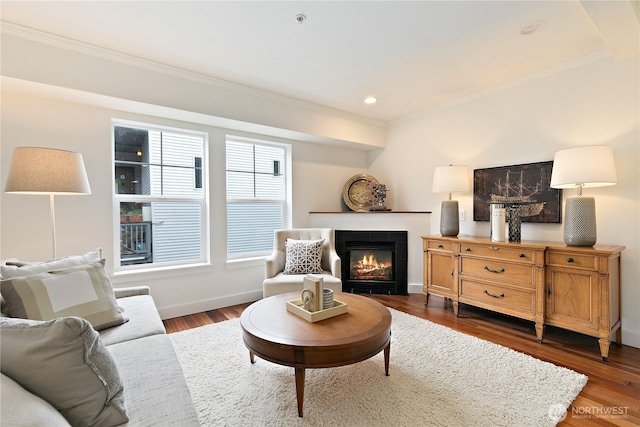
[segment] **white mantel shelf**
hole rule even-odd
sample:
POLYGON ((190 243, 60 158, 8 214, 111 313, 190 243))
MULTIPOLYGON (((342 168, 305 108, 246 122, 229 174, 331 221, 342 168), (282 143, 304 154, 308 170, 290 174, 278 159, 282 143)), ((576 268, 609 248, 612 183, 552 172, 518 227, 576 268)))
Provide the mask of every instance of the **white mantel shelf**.
POLYGON ((370 211, 366 212, 344 211, 334 212, 309 212, 309 226, 313 228, 330 228, 337 230, 407 230, 408 242, 408 293, 422 293, 422 261, 423 253, 421 236, 431 233, 430 227, 431 223, 430 211, 370 211))

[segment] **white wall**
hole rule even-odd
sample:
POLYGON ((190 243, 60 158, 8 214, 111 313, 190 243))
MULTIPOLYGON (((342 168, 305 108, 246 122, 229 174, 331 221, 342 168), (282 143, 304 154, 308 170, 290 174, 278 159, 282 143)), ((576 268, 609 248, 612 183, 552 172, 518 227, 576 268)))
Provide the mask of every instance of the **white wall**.
MULTIPOLYGON (((471 169, 552 160, 556 151, 574 146, 602 144, 613 146, 618 178, 617 186, 585 190, 585 194, 596 196, 598 243, 627 246, 622 256, 622 334, 624 343, 640 347, 640 206, 640 150, 640 96, 638 56, 627 60, 604 59, 517 86, 513 85, 414 116, 390 124, 386 149, 370 153, 371 173, 391 188, 387 204, 395 209, 432 210, 431 233, 438 234, 440 203, 447 195, 431 193, 433 168, 450 164, 467 164, 471 169)), ((525 224, 523 228, 523 240, 563 241, 562 224, 525 224)), ((461 234, 489 236, 488 222, 473 222, 472 194, 454 196, 466 212, 466 221, 461 222, 461 234)))
MULTIPOLYGON (((308 226, 308 211, 340 210, 342 186, 352 174, 368 172, 390 188, 386 205, 395 210, 431 211, 431 233, 437 233, 442 196, 430 193, 433 167, 456 163, 478 168, 551 160, 556 150, 578 145, 605 144, 613 146, 619 177, 619 185, 587 191, 596 197, 599 242, 626 245, 622 258, 623 342, 640 348, 640 246, 639 109, 638 56, 625 60, 604 59, 537 80, 511 85, 391 123, 387 129, 375 123, 300 103, 231 87, 209 87, 216 83, 205 79, 190 80, 172 70, 151 70, 140 65, 111 58, 97 58, 83 52, 2 35, 2 76, 0 170, 3 185, 14 146, 37 145, 80 151, 84 156, 93 192, 92 196, 56 198, 58 254, 77 254, 100 246, 113 258, 113 238, 110 123, 111 117, 202 130, 210 134, 211 194, 211 266, 114 278, 117 286, 139 283, 149 284, 164 318, 249 301, 261 296, 262 263, 240 268, 227 266, 225 261, 224 188, 224 127, 293 139, 293 226, 308 226), (73 90, 78 103, 61 101, 58 93, 38 86, 35 93, 7 88, 6 79, 35 82, 73 90), (349 145, 350 149, 301 141, 349 145), (368 154, 359 150, 387 146, 368 154), (121 108, 123 98, 135 101, 121 108), (100 102, 90 93, 100 94, 100 102)), ((44 197, 0 194, 0 257, 40 260, 51 257, 48 200, 44 197)), ((523 224, 523 238, 562 241, 562 224, 523 224)), ((472 222, 472 195, 457 196, 468 219, 460 225, 462 234, 489 235, 488 224, 472 222)))
MULTIPOLYGON (((114 276, 113 281, 116 286, 144 284, 149 286, 164 318, 217 308, 261 298, 264 273, 263 261, 241 266, 226 266, 225 189, 225 136, 229 131, 236 135, 260 136, 208 126, 73 103, 10 91, 3 87, 2 95, 0 164, 2 181, 4 187, 14 146, 45 146, 82 152, 92 191, 90 196, 56 196, 57 256, 83 253, 98 247, 104 248, 108 270, 112 273, 115 254, 113 244, 113 225, 111 119, 115 118, 204 131, 209 135, 211 221, 211 265, 196 268, 114 276)), ((352 175, 366 171, 368 155, 363 151, 269 137, 270 140, 290 142, 292 146, 293 170, 293 225, 300 227, 308 226, 310 210, 339 209, 342 185, 352 175)), ((0 258, 13 257, 24 260, 46 260, 52 257, 48 197, 5 194, 0 193, 0 258)))

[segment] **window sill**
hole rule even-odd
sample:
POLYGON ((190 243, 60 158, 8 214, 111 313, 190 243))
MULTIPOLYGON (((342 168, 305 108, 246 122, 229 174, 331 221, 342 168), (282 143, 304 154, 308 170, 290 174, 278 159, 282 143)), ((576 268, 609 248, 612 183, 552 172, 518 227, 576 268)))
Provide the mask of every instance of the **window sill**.
POLYGON ((134 281, 139 281, 140 279, 151 280, 158 278, 164 278, 171 276, 181 277, 185 275, 185 273, 192 273, 196 274, 202 272, 209 271, 211 267, 211 263, 195 263, 197 264, 177 265, 130 270, 118 271, 113 273, 113 279, 114 283, 126 283, 134 281))

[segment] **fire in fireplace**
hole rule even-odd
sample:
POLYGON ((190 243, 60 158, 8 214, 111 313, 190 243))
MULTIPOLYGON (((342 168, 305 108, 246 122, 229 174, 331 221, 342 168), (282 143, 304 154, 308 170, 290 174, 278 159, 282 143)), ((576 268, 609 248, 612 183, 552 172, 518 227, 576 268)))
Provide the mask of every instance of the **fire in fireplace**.
POLYGON ((408 286, 407 281, 408 260, 407 231, 381 231, 335 230, 336 251, 342 262, 342 287, 344 292, 380 294, 406 295, 408 286))
POLYGON ((390 281, 394 280, 393 257, 393 251, 370 249, 372 250, 354 250, 350 251, 350 273, 349 278, 353 280, 375 280, 390 281))

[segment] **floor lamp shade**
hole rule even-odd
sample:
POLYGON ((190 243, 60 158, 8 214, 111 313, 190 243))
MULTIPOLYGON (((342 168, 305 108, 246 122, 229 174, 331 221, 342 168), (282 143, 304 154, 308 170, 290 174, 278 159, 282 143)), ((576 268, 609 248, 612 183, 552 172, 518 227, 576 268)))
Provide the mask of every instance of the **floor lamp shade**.
POLYGON ((612 149, 608 146, 586 146, 558 151, 555 155, 550 184, 551 188, 565 189, 576 188, 579 194, 567 198, 565 209, 564 240, 568 246, 593 246, 597 240, 595 200, 592 196, 582 196, 582 188, 610 186, 618 183, 612 149))
POLYGON ((8 177, 5 188, 5 192, 22 194, 69 195, 82 195, 91 194, 90 188, 81 154, 69 151, 55 149, 34 147, 17 147, 14 151, 8 177))
POLYGON ((50 201, 53 254, 56 258, 55 218, 54 195, 82 195, 91 194, 82 155, 74 152, 56 149, 33 147, 17 147, 14 151, 5 188, 5 193, 44 195, 49 195, 50 201))
POLYGON ((434 171, 433 185, 432 190, 435 193, 449 193, 449 200, 442 201, 440 223, 440 233, 444 236, 457 236, 459 232, 459 210, 457 200, 451 200, 451 193, 462 193, 470 191, 470 186, 468 170, 467 166, 456 165, 458 166, 449 165, 451 166, 436 167, 434 171))

